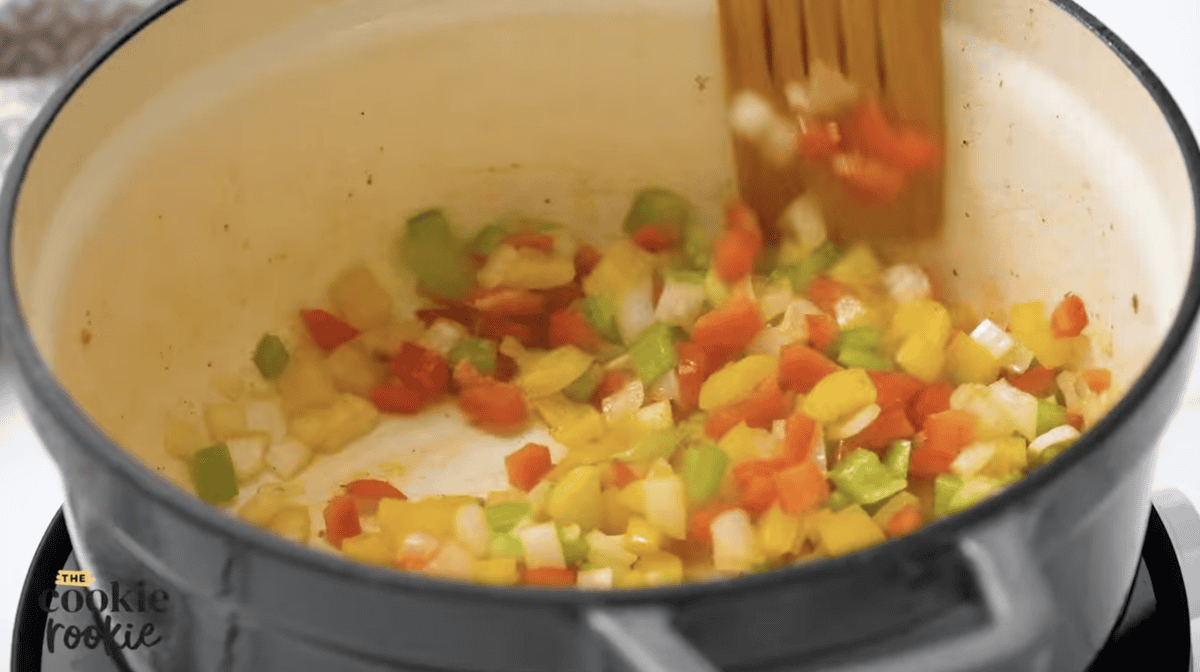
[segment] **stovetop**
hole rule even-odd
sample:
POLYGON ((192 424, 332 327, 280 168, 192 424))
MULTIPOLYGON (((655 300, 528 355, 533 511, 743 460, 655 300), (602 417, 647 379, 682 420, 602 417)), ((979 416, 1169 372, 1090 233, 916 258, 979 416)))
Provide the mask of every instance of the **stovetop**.
MULTIPOLYGON (((1124 672, 1146 666, 1153 659, 1153 669, 1163 672, 1192 672, 1194 668, 1188 586, 1196 568, 1187 562, 1200 548, 1200 520, 1190 502, 1176 490, 1156 492, 1136 576, 1123 613, 1111 636, 1087 672, 1124 672)), ((60 570, 79 570, 61 509, 52 521, 30 566, 16 618, 17 626, 13 642, 12 672, 65 672, 69 670, 86 670, 90 672, 128 672, 128 668, 120 659, 106 654, 106 645, 102 640, 89 649, 83 640, 73 648, 65 645, 65 633, 72 625, 82 631, 96 623, 96 616, 85 607, 70 614, 59 609, 50 617, 39 603, 41 595, 54 586, 60 570)), ((1191 601, 1200 601, 1200 596, 1192 594, 1191 601)), ((1200 592, 1192 582, 1192 593, 1200 592)))

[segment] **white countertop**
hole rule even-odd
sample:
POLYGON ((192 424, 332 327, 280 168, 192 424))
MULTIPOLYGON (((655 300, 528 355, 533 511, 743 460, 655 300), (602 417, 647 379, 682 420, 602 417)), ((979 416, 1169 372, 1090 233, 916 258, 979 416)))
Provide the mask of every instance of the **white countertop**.
MULTIPOLYGON (((0 520, 0 606, 0 669, 8 665, 11 631, 17 601, 33 554, 53 514, 63 502, 59 476, 39 444, 23 414, 9 394, 0 395, 0 507, 7 512, 0 520)), ((1124 0, 1077 0, 1124 39, 1164 81, 1186 113, 1194 129, 1200 129, 1200 44, 1194 37, 1200 33, 1200 4, 1195 0, 1151 0, 1143 3, 1124 0)), ((1194 374, 1187 401, 1165 437, 1157 473, 1156 487, 1178 487, 1194 501, 1200 503, 1200 463, 1193 454, 1200 437, 1200 377, 1194 374)))

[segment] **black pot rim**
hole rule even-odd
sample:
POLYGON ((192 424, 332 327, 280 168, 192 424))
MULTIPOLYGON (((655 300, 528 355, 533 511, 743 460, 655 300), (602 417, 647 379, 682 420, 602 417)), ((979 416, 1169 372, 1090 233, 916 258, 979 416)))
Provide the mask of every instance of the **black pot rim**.
POLYGON ((58 114, 89 75, 137 33, 186 0, 161 0, 93 51, 54 94, 22 140, 0 192, 0 214, 5 232, 0 252, 7 270, 0 280, 0 328, 34 394, 73 438, 149 497, 202 527, 231 538, 246 547, 316 571, 364 583, 457 598, 493 599, 530 603, 589 605, 609 603, 668 602, 746 590, 766 589, 784 582, 817 578, 853 566, 863 566, 894 553, 914 555, 945 545, 968 530, 1025 501, 1094 452, 1128 418, 1138 411, 1143 400, 1181 353, 1200 307, 1200 150, 1181 110, 1158 77, 1127 45, 1095 17, 1071 0, 1045 0, 1077 19, 1116 54, 1137 77, 1158 106, 1174 134, 1189 175, 1196 221, 1191 268, 1181 306, 1159 350, 1133 386, 1100 423, 1085 435, 1074 448, 997 495, 961 513, 942 519, 905 536, 857 553, 793 567, 721 581, 649 589, 600 592, 538 588, 503 588, 436 580, 419 575, 357 563, 314 548, 298 545, 246 524, 186 493, 154 474, 102 432, 56 380, 34 343, 17 295, 13 265, 13 241, 16 207, 23 180, 40 142, 58 114))

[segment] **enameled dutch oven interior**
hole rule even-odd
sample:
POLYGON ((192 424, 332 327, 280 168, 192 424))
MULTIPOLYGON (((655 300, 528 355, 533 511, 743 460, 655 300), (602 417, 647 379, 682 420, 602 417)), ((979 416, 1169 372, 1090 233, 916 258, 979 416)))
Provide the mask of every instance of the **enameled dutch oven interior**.
MULTIPOLYGON (((41 356, 77 404, 114 442, 187 491, 185 467, 163 452, 163 433, 168 415, 198 421, 201 403, 217 401, 216 376, 253 375, 248 352, 263 332, 291 323, 298 307, 323 304, 330 279, 349 263, 367 262, 400 300, 398 315, 414 307, 412 279, 394 263, 395 239, 406 216, 431 205, 443 206, 463 234, 515 209, 559 220, 595 242, 614 239, 632 191, 648 184, 668 186, 693 198, 711 227, 734 188, 714 2, 703 0, 351 1, 298 0, 276 4, 197 0, 176 5, 117 50, 76 89, 43 135, 21 186, 14 232, 14 273, 22 309, 41 356)), ((1084 297, 1097 335, 1112 334, 1111 354, 1101 338, 1096 362, 1110 363, 1123 390, 1134 385, 1167 337, 1181 338, 1184 324, 1176 324, 1193 261, 1195 215, 1185 159, 1159 105, 1119 56, 1064 10, 1047 2, 948 0, 945 20, 948 174, 945 238, 918 255, 939 267, 948 291, 1002 322, 1007 305, 1028 300, 1056 301, 1070 290, 1084 297)), ((311 469, 300 495, 317 510, 338 483, 383 461, 404 470, 394 482, 412 497, 440 493, 482 493, 505 487, 501 457, 541 432, 500 440, 465 428, 457 412, 449 408, 417 419, 389 419, 375 435, 311 469)), ((188 496, 149 485, 170 506, 184 507, 256 546, 272 541, 188 496)), ((110 453, 114 469, 142 469, 95 434, 96 449, 110 453)))

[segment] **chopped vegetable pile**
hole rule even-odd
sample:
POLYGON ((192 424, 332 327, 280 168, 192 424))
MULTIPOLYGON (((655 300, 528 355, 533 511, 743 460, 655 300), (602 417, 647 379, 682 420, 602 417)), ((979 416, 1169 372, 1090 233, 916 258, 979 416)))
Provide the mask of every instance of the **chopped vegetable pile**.
POLYGON ((778 250, 767 252, 755 213, 737 202, 727 208, 721 233, 711 241, 686 198, 657 187, 636 193, 624 223, 624 237, 599 251, 555 224, 517 216, 485 227, 472 239, 460 241, 439 209, 409 218, 399 244, 427 302, 408 322, 394 318, 392 298, 367 268, 346 270, 330 287, 330 305, 299 312, 310 342, 287 345, 278 335, 264 334, 250 357, 277 397, 208 405, 204 430, 176 421, 168 430, 167 449, 189 463, 197 495, 215 505, 230 506, 243 486, 266 471, 274 477, 239 508, 243 519, 303 543, 312 538, 308 509, 290 502, 285 486, 320 455, 336 453, 373 431, 385 414, 413 415, 453 403, 470 424, 509 436, 541 422, 566 454, 554 461, 550 446, 529 443, 504 459, 510 489, 479 497, 454 494, 411 500, 385 478, 355 480, 331 494, 318 527, 325 543, 355 561, 485 584, 632 588, 734 576, 853 552, 904 534, 988 498, 1066 450, 1110 407, 1115 395, 1109 370, 1088 368, 1087 312, 1080 297, 1068 296, 1049 313, 1039 301, 1014 305, 1003 326, 944 300, 926 269, 908 262, 888 266, 865 244, 843 249, 826 238, 818 204, 802 199, 788 212, 792 226, 778 250))

